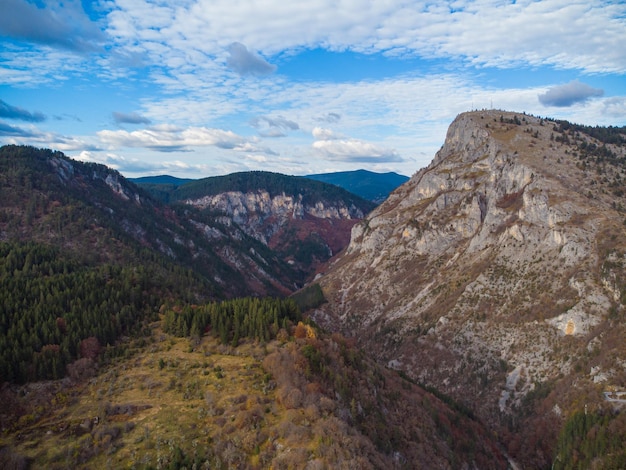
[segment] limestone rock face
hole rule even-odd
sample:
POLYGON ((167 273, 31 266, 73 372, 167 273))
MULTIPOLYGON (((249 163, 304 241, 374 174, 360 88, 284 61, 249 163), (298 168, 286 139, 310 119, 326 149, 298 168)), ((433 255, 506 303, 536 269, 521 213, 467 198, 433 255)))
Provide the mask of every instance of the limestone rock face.
MULTIPOLYGON (((580 151, 582 143, 602 146, 590 136, 562 133, 557 123, 524 115, 492 110, 461 114, 450 127, 444 144, 429 166, 419 171, 352 230, 350 246, 319 281, 329 303, 314 313, 317 321, 356 337, 385 363, 462 401, 489 422, 500 423, 517 415, 526 395, 541 384, 591 379, 576 369, 587 366, 589 341, 594 341, 594 351, 602 350, 618 335, 623 339, 624 300, 626 296, 626 237, 620 192, 614 190, 622 175, 622 166, 602 164, 594 168, 580 151), (616 317, 622 318, 621 330, 610 329, 616 317)), ((614 383, 626 380, 626 351, 622 348, 610 365, 601 366, 614 383)), ((625 159, 624 147, 612 146, 615 157, 625 159)))
POLYGON ((310 218, 336 220, 351 220, 355 222, 365 217, 363 211, 353 205, 347 206, 343 201, 339 201, 334 205, 325 204, 320 201, 307 205, 303 203, 302 196, 281 195, 271 196, 268 191, 260 191, 245 193, 238 191, 230 191, 185 201, 188 204, 201 208, 225 214, 238 224, 250 235, 266 244, 270 243, 271 237, 290 221, 310 218))
MULTIPOLYGON (((287 294, 302 286, 305 280, 316 272, 317 268, 348 245, 352 227, 365 216, 363 209, 340 198, 324 201, 309 197, 306 203, 303 194, 289 195, 282 193, 272 195, 266 190, 245 191, 228 191, 183 201, 202 210, 207 214, 214 214, 213 219, 227 229, 228 234, 209 226, 199 226, 207 239, 217 241, 232 237, 238 230, 264 244, 280 262, 288 265, 291 272, 291 279, 282 282, 288 286, 287 294)), ((220 253, 222 257, 239 270, 241 266, 233 261, 233 253, 220 253)), ((265 273, 261 273, 260 278, 266 278, 265 273)), ((253 258, 259 258, 258 252, 253 258)))

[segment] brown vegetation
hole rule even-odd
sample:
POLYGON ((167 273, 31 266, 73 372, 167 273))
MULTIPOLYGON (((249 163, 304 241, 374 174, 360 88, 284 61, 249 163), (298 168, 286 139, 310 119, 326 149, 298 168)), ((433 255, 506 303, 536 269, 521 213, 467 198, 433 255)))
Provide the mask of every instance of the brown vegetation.
POLYGON ((129 358, 118 360, 96 371, 88 357, 71 364, 74 382, 51 382, 43 388, 34 384, 3 391, 3 402, 14 410, 2 409, 4 436, 0 441, 0 461, 19 469, 30 465, 49 468, 81 468, 122 467, 132 464, 150 466, 212 465, 234 468, 412 468, 416 464, 428 467, 453 467, 464 462, 484 468, 506 468, 505 460, 479 422, 446 404, 418 386, 375 364, 342 335, 322 336, 310 326, 302 323, 265 345, 247 341, 236 348, 218 344, 218 340, 204 336, 192 350, 188 340, 165 336, 155 323, 151 339, 144 345, 131 346, 129 358))

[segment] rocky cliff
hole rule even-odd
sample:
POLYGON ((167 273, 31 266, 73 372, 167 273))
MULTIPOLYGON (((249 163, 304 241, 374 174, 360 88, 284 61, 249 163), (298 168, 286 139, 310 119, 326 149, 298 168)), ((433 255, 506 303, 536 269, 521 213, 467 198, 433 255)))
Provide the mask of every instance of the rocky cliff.
POLYGON ((332 185, 297 177, 261 172, 251 172, 209 179, 207 187, 195 189, 190 196, 178 200, 201 210, 205 215, 214 216, 224 224, 238 228, 270 249, 283 262, 287 263, 293 271, 289 285, 292 290, 300 286, 315 273, 317 268, 348 245, 352 227, 366 215, 375 205, 332 185))
MULTIPOLYGON (((345 220, 356 222, 365 216, 364 211, 353 204, 348 205, 340 199, 334 203, 325 203, 321 201, 316 201, 311 204, 304 204, 302 195, 288 195, 284 193, 272 196, 267 190, 258 190, 253 192, 228 191, 214 195, 209 195, 194 199, 187 199, 185 203, 214 212, 222 213, 228 216, 251 236, 268 245, 271 243, 273 237, 283 226, 291 221, 299 221, 315 219, 326 219, 334 221, 345 220)), ((332 255, 332 247, 328 247, 332 255)))
POLYGON ((353 229, 349 247, 320 280, 328 304, 314 313, 317 320, 356 337, 390 367, 401 369, 416 380, 435 387, 468 405, 504 437, 511 453, 530 466, 547 466, 562 419, 582 403, 602 407, 604 390, 626 387, 625 304, 626 298, 626 241, 623 182, 626 155, 623 137, 603 142, 584 132, 585 128, 525 115, 498 111, 482 111, 462 114, 451 124, 444 144, 430 165, 417 173, 353 229))

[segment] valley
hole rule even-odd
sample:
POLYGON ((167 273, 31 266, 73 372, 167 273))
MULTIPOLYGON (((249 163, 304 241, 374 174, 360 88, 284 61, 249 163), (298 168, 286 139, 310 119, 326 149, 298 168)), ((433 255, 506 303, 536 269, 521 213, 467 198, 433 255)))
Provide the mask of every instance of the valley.
POLYGON ((74 162, 58 152, 11 146, 0 148, 0 219, 2 310, 2 389, 0 463, 7 468, 403 468, 622 468, 626 465, 624 395, 626 391, 626 129, 594 128, 514 112, 484 110, 459 114, 432 163, 398 187, 379 206, 325 183, 259 171, 193 181, 161 180, 136 185, 105 166, 74 162))

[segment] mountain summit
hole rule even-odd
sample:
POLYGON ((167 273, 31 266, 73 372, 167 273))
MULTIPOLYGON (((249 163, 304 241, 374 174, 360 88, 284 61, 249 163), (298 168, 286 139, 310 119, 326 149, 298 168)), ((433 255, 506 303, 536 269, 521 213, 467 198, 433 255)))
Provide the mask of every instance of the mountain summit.
POLYGON ((549 466, 562 424, 582 408, 598 410, 607 405, 605 392, 626 388, 626 330, 624 308, 626 301, 626 243, 623 180, 626 158, 626 130, 618 128, 591 128, 514 113, 491 110, 460 114, 450 126, 444 145, 429 166, 419 171, 353 229, 350 246, 319 281, 328 303, 314 313, 317 321, 351 334, 389 366, 403 371, 416 380, 439 389, 471 408, 505 439, 511 454, 526 466, 539 467, 549 466))

